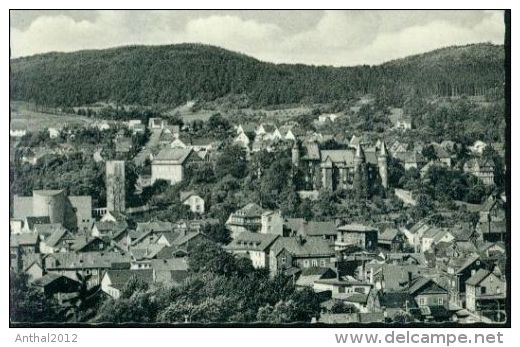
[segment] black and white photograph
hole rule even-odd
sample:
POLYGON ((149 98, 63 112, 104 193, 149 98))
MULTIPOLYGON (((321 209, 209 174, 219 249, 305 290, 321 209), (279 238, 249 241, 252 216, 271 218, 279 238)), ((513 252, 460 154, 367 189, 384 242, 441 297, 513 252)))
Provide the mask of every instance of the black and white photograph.
POLYGON ((351 327, 511 327, 511 93, 510 10, 21 10, 9 10, 9 327, 351 327))

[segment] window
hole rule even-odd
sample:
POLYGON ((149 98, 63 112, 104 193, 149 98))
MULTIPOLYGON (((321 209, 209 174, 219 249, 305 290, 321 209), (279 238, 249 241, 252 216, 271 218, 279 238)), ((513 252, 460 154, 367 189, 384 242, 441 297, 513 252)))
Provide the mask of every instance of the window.
POLYGON ((321 266, 324 267, 326 266, 326 262, 325 259, 322 259, 320 262, 321 266))
POLYGON ((309 266, 309 260, 304 260, 303 264, 304 266, 304 267, 308 268, 309 266))
POLYGON ((338 288, 338 292, 341 293, 345 293, 345 287, 341 286, 339 287, 338 288))
POLYGON ((419 305, 421 306, 425 306, 426 304, 426 299, 424 297, 420 297, 419 300, 419 305))
POLYGON ((281 262, 282 264, 286 264, 287 259, 286 259, 285 255, 284 257, 281 257, 281 262))
POLYGON ((312 261, 312 265, 313 267, 317 267, 318 265, 318 260, 314 259, 312 261))
POLYGON ((486 294, 486 287, 482 286, 484 287, 481 287, 481 293, 482 295, 486 294))
POLYGON ((496 294, 501 294, 501 290, 500 286, 497 286, 496 289, 496 294))
POLYGON ((438 305, 443 305, 444 303, 444 301, 442 297, 438 298, 437 301, 438 305))

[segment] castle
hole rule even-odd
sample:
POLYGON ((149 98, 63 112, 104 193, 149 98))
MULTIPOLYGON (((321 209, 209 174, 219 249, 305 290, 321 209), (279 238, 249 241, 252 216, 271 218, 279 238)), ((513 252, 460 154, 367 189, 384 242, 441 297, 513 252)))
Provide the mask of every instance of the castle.
POLYGON ((306 142, 302 149, 298 142, 294 142, 292 149, 292 162, 294 166, 300 168, 304 175, 305 181, 308 185, 307 189, 317 189, 321 188, 333 191, 339 189, 346 189, 352 187, 355 173, 364 165, 368 168, 367 173, 370 179, 380 179, 383 188, 388 188, 388 151, 384 141, 374 147, 363 149, 362 144, 357 144, 355 148, 350 147, 346 149, 326 150, 321 150, 316 142, 306 142))

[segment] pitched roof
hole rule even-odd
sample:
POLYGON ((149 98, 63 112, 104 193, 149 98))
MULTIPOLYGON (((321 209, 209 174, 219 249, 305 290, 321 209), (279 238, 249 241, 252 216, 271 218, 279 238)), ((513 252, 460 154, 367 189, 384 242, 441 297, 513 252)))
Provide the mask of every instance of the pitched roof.
POLYGON ((272 251, 276 256, 284 249, 294 256, 306 257, 307 256, 333 256, 334 252, 331 248, 329 243, 325 240, 317 238, 302 239, 295 237, 278 237, 272 247, 272 251))
POLYGON ((287 218, 285 221, 285 226, 301 235, 308 236, 327 236, 336 235, 337 233, 335 222, 331 221, 306 221, 302 218, 287 218))
MULTIPOLYGON (((50 272, 52 273, 48 273, 37 279, 33 282, 34 285, 42 287, 45 287, 49 285, 55 281, 65 276, 50 272)), ((78 290, 79 288, 79 282, 73 280, 67 277, 66 277, 69 281, 73 281, 78 283, 78 290)))
POLYGON ((45 239, 45 243, 50 247, 55 247, 65 236, 69 235, 68 230, 62 227, 57 229, 50 235, 50 236, 45 239))
POLYGON ((181 202, 183 202, 192 196, 199 196, 196 192, 192 190, 193 191, 181 191, 180 194, 180 198, 181 202))
POLYGON ((418 277, 412 281, 412 283, 408 290, 411 295, 412 293, 412 295, 416 293, 420 290, 425 287, 429 284, 433 284, 434 288, 431 293, 445 293, 448 291, 447 290, 443 288, 430 278, 422 277, 418 277))
POLYGON ((157 232, 169 232, 173 231, 173 225, 171 222, 159 221, 151 221, 149 222, 138 222, 136 226, 136 231, 137 233, 141 233, 150 231, 157 232))
POLYGON ((49 223, 47 224, 39 224, 35 225, 34 230, 37 233, 45 237, 51 236, 54 232, 64 229, 65 229, 61 223, 49 223))
POLYGON ((383 233, 378 236, 378 242, 390 242, 394 240, 397 235, 401 233, 398 229, 394 228, 386 228, 383 233))
POLYGON ((338 150, 321 150, 321 159, 322 161, 326 161, 330 159, 333 163, 344 163, 347 165, 354 165, 354 151, 351 149, 342 149, 338 150))
POLYGON ((371 232, 375 231, 378 232, 376 228, 360 224, 354 223, 350 223, 352 224, 346 224, 341 226, 337 228, 337 230, 342 231, 362 232, 371 232))
POLYGON ((153 283, 153 269, 143 269, 141 270, 108 270, 105 275, 109 277, 112 287, 119 289, 123 289, 126 284, 132 277, 136 277, 136 278, 145 282, 146 283, 153 283))
POLYGON ((131 261, 131 257, 128 253, 110 252, 84 252, 78 253, 68 252, 66 253, 53 253, 48 255, 44 260, 47 269, 54 268, 76 269, 87 268, 111 268, 113 264, 128 263, 131 261), (55 264, 53 264, 53 260, 57 260, 55 264))
POLYGON ((246 231, 238 234, 236 238, 232 240, 233 241, 224 248, 231 250, 243 250, 260 251, 264 251, 280 236, 273 234, 265 234, 249 232, 246 231))
POLYGON ((35 225, 40 224, 50 224, 50 217, 48 216, 34 217, 36 216, 29 216, 26 218, 27 226, 30 229, 28 230, 33 230, 35 225))
POLYGON ((10 235, 10 247, 27 246, 37 245, 39 237, 37 233, 23 233, 19 234, 16 234, 10 235))
POLYGON ((477 286, 481 282, 487 277, 491 274, 491 272, 487 270, 483 269, 478 269, 480 270, 476 271, 474 275, 469 278, 466 282, 466 285, 477 286))
POLYGON ((182 164, 188 157, 192 153, 192 149, 182 148, 164 148, 155 156, 153 161, 172 161, 177 164, 182 164))

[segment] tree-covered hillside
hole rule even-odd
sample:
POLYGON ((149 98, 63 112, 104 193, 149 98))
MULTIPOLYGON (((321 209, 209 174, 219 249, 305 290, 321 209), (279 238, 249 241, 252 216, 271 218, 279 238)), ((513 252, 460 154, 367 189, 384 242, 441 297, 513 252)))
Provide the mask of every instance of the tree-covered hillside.
POLYGON ((232 94, 245 94, 254 105, 268 105, 307 102, 329 102, 367 93, 386 94, 392 103, 401 103, 411 90, 420 91, 423 95, 446 96, 465 94, 478 95, 490 93, 502 88, 504 80, 504 47, 499 45, 483 44, 446 48, 376 66, 337 67, 277 64, 262 62, 247 56, 211 46, 192 44, 181 44, 164 46, 136 46, 68 53, 51 53, 12 59, 10 65, 11 96, 13 100, 22 100, 48 106, 71 106, 88 104, 100 101, 147 105, 158 104, 177 105, 193 99, 210 100, 232 94))

